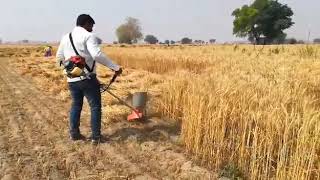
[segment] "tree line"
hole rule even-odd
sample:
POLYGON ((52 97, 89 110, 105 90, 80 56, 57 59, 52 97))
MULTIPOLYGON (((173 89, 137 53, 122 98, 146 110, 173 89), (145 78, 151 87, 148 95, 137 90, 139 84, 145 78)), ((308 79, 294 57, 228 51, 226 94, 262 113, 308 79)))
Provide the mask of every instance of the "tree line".
MULTIPOLYGON (((293 11, 287 4, 282 4, 276 0, 255 0, 251 4, 243 6, 234 10, 231 15, 234 17, 233 26, 233 34, 237 37, 247 37, 250 42, 254 44, 301 44, 305 42, 297 40, 294 38, 287 38, 287 35, 284 31, 296 24, 292 21, 293 11)), ((125 22, 117 28, 116 33, 118 40, 116 43, 125 43, 129 44, 136 43, 141 40, 143 40, 149 44, 176 44, 174 43, 189 44, 193 43, 196 44, 216 43, 216 39, 211 39, 207 42, 200 40, 192 40, 191 38, 185 37, 178 41, 166 40, 160 43, 156 36, 149 34, 143 37, 141 25, 138 19, 130 17, 128 17, 125 22)), ((313 43, 320 43, 320 38, 316 38, 313 43)))
MULTIPOLYGON (((118 39, 118 41, 113 43, 123 43, 130 44, 137 43, 138 41, 143 39, 143 37, 141 25, 140 21, 137 19, 132 17, 128 17, 123 24, 119 26, 116 30, 116 34, 118 39)), ((189 44, 193 43, 200 44, 205 44, 206 42, 202 40, 193 40, 187 37, 185 37, 178 41, 170 40, 166 40, 163 42, 159 42, 158 38, 153 35, 149 34, 144 37, 144 42, 148 43, 149 44, 158 44, 156 43, 163 44, 174 44, 178 43, 185 44, 189 44)), ((209 43, 214 43, 216 39, 211 39, 210 38, 209 43)))
POLYGON ((208 44, 208 43, 212 44, 216 42, 216 40, 214 39, 210 39, 209 42, 206 42, 202 40, 193 40, 187 37, 185 37, 178 41, 170 40, 166 40, 163 42, 159 42, 159 40, 154 35, 150 35, 150 34, 145 36, 144 41, 145 42, 149 44, 168 44, 166 45, 172 44, 172 45, 177 43, 182 44, 208 44))

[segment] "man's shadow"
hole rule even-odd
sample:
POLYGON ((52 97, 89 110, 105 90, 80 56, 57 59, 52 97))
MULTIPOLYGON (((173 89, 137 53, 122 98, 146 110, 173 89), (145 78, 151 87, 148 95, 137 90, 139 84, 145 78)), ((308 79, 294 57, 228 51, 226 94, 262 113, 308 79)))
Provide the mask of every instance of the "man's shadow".
POLYGON ((108 138, 113 141, 125 141, 132 138, 136 140, 141 143, 148 141, 164 141, 168 140, 175 139, 180 135, 181 129, 181 125, 179 122, 167 120, 163 120, 151 118, 155 116, 155 114, 150 114, 149 116, 144 119, 134 122, 130 122, 130 123, 129 127, 126 127, 118 129, 112 133, 108 135, 108 138))

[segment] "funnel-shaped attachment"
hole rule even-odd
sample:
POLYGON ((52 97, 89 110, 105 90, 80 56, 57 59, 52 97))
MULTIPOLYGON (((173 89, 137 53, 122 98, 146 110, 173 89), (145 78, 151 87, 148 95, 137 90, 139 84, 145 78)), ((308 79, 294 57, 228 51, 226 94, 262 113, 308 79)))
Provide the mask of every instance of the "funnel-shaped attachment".
POLYGON ((135 109, 141 109, 139 110, 145 109, 147 100, 147 92, 135 92, 133 95, 132 100, 132 104, 135 109))

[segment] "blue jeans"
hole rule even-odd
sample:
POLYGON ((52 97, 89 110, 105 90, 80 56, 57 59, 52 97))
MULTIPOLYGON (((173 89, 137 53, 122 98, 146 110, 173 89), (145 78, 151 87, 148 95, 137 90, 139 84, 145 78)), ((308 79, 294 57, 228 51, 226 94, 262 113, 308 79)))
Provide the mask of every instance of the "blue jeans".
POLYGON ((90 79, 88 79, 76 82, 72 82, 68 83, 69 85, 69 89, 71 93, 72 100, 72 104, 70 114, 70 134, 72 137, 76 137, 81 134, 80 133, 80 120, 81 112, 83 104, 83 98, 86 97, 88 101, 91 111, 91 122, 92 138, 95 139, 100 138, 101 134, 101 99, 100 86, 98 81, 96 77, 94 76, 90 79))

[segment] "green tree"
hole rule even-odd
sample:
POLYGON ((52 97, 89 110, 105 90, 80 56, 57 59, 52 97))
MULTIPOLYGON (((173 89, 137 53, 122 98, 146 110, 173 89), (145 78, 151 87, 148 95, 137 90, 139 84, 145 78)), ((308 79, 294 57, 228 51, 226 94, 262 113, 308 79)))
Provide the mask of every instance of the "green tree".
POLYGON ((141 27, 139 20, 131 17, 126 18, 126 22, 118 27, 116 31, 116 34, 118 38, 118 42, 121 43, 125 43, 130 44, 138 42, 138 40, 142 39, 143 37, 143 35, 141 31, 142 28, 141 27))
POLYGON ((147 35, 144 40, 145 42, 150 44, 154 44, 158 43, 158 40, 155 36, 151 35, 147 35))
POLYGON ((216 41, 216 39, 210 39, 209 42, 210 44, 214 44, 216 41))
POLYGON ((170 41, 169 40, 165 40, 165 42, 164 43, 168 45, 170 44, 170 41))
POLYGON ((263 38, 265 43, 280 43, 284 41, 287 35, 283 31, 289 28, 294 24, 291 17, 293 14, 291 8, 278 2, 274 0, 256 0, 250 5, 245 5, 233 11, 232 15, 235 17, 233 24, 234 25, 233 32, 237 37, 248 37, 249 40, 253 42, 260 43, 263 38))
POLYGON ((191 44, 192 43, 192 39, 190 39, 186 37, 181 40, 181 44, 191 44))

